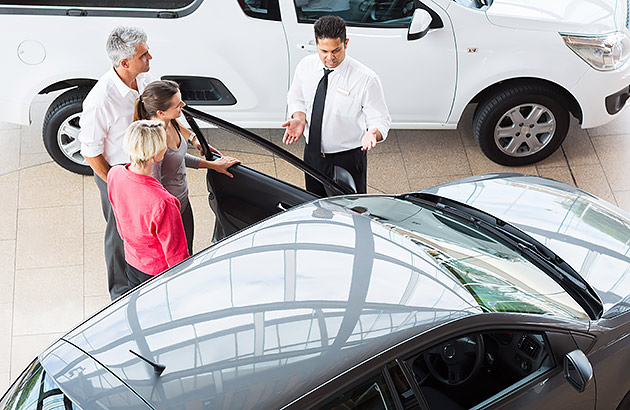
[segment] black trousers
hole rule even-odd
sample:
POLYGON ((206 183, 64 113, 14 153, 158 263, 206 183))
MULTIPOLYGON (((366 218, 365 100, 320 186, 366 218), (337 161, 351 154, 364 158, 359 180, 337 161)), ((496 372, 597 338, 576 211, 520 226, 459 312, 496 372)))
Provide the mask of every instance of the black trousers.
POLYGON ((190 255, 194 254, 193 253, 194 227, 194 219, 192 210, 188 197, 181 205, 180 212, 184 228, 188 250, 190 255))
POLYGON ((127 277, 128 281, 128 286, 130 290, 134 288, 145 281, 153 277, 153 276, 147 274, 126 263, 125 266, 125 273, 127 277))
MULTIPOLYGON (((347 170, 353 178, 357 189, 357 193, 367 193, 367 151, 362 151, 360 147, 350 150, 329 154, 313 153, 309 151, 308 144, 305 144, 304 159, 305 162, 332 179, 334 175, 334 166, 339 166, 347 170)), ((306 189, 322 197, 327 196, 324 186, 309 175, 305 175, 306 189)))

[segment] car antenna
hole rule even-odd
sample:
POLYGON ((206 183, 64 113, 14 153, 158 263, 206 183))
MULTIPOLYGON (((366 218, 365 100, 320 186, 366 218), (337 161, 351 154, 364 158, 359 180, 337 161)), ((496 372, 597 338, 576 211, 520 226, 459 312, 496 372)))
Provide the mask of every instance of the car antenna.
POLYGON ((149 360, 137 353, 129 349, 129 352, 151 365, 153 367, 155 372, 158 377, 163 373, 166 368, 166 366, 155 363, 149 360))

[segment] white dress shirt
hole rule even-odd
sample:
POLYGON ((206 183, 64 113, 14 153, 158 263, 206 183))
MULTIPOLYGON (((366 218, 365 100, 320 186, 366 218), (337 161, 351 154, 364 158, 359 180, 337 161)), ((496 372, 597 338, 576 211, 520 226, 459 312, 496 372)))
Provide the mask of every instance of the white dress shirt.
MULTIPOLYGON (((333 153, 353 149, 361 146, 361 139, 367 130, 377 128, 386 140, 391 121, 380 80, 376 73, 359 62, 346 55, 342 63, 329 74, 322 124, 321 145, 323 153, 333 153)), ((302 59, 296 69, 295 75, 287 96, 288 110, 289 115, 299 112, 304 112, 308 121, 304 133, 308 143, 308 133, 314 98, 317 86, 324 73, 324 65, 316 53, 302 59)))
POLYGON ((129 162, 129 158, 122 148, 125 132, 133 120, 134 104, 139 95, 153 79, 148 73, 142 73, 136 76, 138 91, 130 88, 123 82, 113 68, 102 76, 89 93, 83 103, 83 110, 80 120, 80 129, 79 139, 81 143, 81 151, 84 156, 95 157, 102 154, 104 158, 110 165, 123 164, 129 162))

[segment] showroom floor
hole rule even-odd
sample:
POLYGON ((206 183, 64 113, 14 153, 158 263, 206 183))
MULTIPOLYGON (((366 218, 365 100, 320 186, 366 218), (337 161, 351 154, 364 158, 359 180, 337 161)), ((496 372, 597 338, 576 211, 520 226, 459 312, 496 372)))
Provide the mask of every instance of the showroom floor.
MULTIPOLYGON (((0 395, 34 357, 50 343, 109 302, 102 243, 104 228, 98 193, 92 178, 80 176, 66 171, 51 161, 41 142, 41 120, 28 127, 0 123, 0 395)), ((487 160, 474 143, 470 123, 471 111, 467 112, 459 130, 451 131, 424 131, 392 130, 388 139, 369 153, 368 191, 392 193, 415 190, 466 176, 495 172, 516 172, 544 176, 575 185, 630 211, 630 124, 630 111, 626 110, 617 120, 605 126, 585 131, 573 123, 563 147, 549 158, 535 165, 517 168, 501 167, 487 160)), ((228 134, 214 130, 210 142, 225 153, 240 158, 246 165, 301 185, 301 177, 256 147, 245 144, 228 134)), ((210 244, 214 216, 207 205, 203 171, 190 170, 189 175, 190 193, 196 221, 195 252, 210 244)), ((278 144, 282 130, 259 130, 262 135, 278 144)), ((43 99, 36 104, 33 117, 40 119, 48 101, 43 99)), ((290 148, 295 153, 300 152, 300 145, 290 148)))

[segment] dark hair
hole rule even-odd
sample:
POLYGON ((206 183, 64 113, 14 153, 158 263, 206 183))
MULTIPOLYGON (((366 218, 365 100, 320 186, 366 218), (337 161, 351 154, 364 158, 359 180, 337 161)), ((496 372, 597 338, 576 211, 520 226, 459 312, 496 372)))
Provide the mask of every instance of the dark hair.
POLYGON ((179 91, 179 86, 176 82, 168 80, 161 80, 149 83, 136 101, 134 111, 134 121, 141 120, 147 120, 156 115, 158 111, 166 111, 170 106, 172 97, 179 91))
POLYGON ((314 27, 315 39, 317 43, 319 39, 329 38, 330 39, 339 39, 344 43, 346 39, 346 24, 342 17, 329 15, 327 16, 322 16, 315 22, 314 27))

